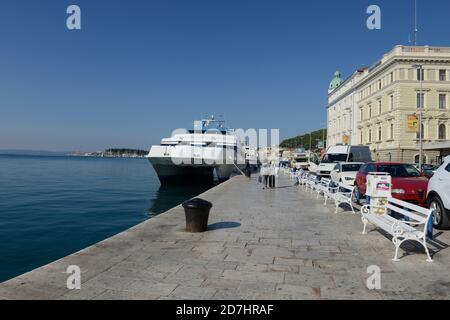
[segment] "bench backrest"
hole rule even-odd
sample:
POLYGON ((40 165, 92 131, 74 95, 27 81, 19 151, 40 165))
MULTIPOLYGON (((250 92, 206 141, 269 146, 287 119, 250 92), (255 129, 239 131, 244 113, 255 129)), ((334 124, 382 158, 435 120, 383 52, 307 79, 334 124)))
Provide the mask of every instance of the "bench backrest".
POLYGON ((327 187, 329 187, 331 183, 331 180, 327 178, 322 178, 320 182, 322 186, 327 187))
POLYGON ((348 185, 344 183, 339 183, 339 188, 340 192, 342 189, 345 193, 349 193, 353 194, 355 187, 353 186, 348 185))
POLYGON ((419 223, 426 223, 430 217, 432 213, 432 209, 428 209, 400 200, 393 198, 388 198, 388 202, 386 208, 409 218, 410 219, 419 223))

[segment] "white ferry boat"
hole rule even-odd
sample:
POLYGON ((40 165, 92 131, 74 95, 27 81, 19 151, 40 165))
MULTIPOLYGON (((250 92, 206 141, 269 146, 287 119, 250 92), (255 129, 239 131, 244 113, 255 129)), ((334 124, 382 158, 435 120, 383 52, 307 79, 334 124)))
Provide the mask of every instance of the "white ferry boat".
POLYGON ((190 184, 208 182, 212 182, 215 174, 219 181, 228 180, 233 172, 238 172, 246 167, 246 160, 245 149, 242 143, 232 130, 225 128, 223 120, 217 120, 213 117, 195 122, 194 129, 179 134, 177 133, 168 138, 162 139, 161 144, 152 146, 147 158, 155 170, 162 184, 181 183, 190 184))

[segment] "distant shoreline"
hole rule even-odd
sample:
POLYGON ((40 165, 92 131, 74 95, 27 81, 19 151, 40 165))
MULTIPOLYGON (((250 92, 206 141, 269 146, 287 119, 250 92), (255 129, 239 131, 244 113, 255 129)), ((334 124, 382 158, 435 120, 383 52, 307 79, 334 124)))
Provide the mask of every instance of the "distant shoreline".
POLYGON ((0 150, 0 155, 5 156, 37 156, 60 157, 79 157, 102 158, 138 158, 142 159, 147 157, 148 151, 136 149, 108 149, 104 151, 88 152, 77 151, 73 152, 54 152, 50 151, 30 150, 20 150, 9 149, 5 150, 0 150))

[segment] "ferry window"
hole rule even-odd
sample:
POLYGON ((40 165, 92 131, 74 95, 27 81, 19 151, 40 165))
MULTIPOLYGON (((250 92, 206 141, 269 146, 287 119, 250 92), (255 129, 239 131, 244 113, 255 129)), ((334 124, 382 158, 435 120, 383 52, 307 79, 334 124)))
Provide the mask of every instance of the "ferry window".
POLYGON ((450 172, 450 162, 445 169, 447 172, 450 172))

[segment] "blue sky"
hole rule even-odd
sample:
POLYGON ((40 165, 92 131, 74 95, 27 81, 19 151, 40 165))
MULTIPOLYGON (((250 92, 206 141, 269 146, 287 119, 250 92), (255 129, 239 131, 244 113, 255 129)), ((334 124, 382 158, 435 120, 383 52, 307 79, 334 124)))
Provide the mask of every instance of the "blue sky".
MULTIPOLYGON (((372 64, 396 44, 408 44, 408 35, 413 30, 414 0, 377 1, 355 0, 336 1, 264 0, 44 0, 0 0, 0 148, 62 150, 98 150, 110 147, 131 147, 148 148, 175 129, 191 126, 193 120, 206 113, 223 114, 231 128, 280 128, 282 137, 289 137, 324 126, 327 87, 335 70, 340 69, 345 77, 362 65, 372 64), (77 3, 82 9, 82 31, 69 31, 66 27, 66 7, 77 3), (382 31, 369 31, 366 27, 366 8, 372 4, 380 5, 382 12, 382 31)), ((450 2, 446 0, 419 0, 421 30, 418 41, 420 45, 450 46, 450 2)))

